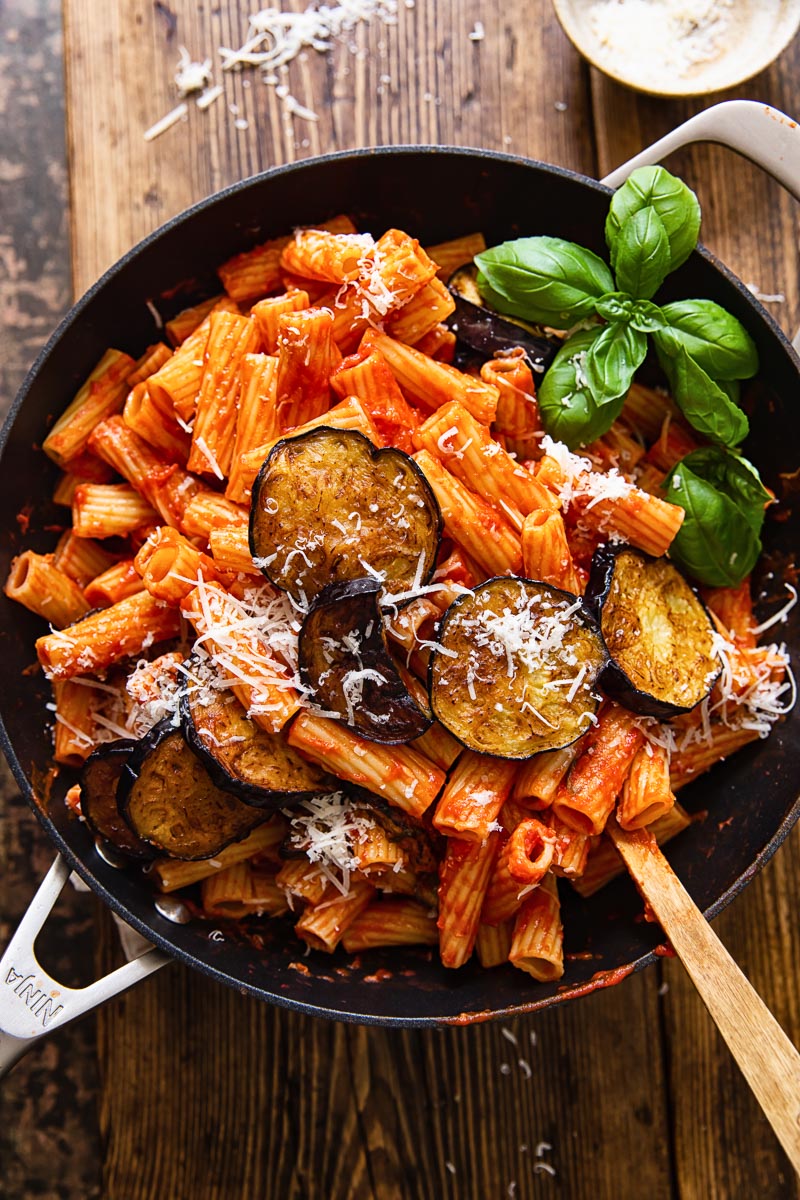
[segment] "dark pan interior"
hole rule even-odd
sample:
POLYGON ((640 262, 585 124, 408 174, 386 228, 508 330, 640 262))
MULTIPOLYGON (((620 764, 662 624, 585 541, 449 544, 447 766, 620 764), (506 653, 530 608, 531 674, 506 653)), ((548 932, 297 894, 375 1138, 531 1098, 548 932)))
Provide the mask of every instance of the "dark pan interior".
MULTIPOLYGON (((5 579, 11 557, 22 547, 52 548, 65 513, 47 504, 54 472, 35 446, 104 350, 112 344, 135 355, 158 336, 147 302, 172 293, 171 308, 180 308, 187 295, 214 291, 213 269, 230 255, 268 237, 343 211, 376 234, 393 224, 430 243, 482 228, 490 244, 521 233, 549 233, 572 239, 602 253, 608 189, 566 171, 478 151, 406 148, 337 155, 274 171, 231 188, 162 228, 114 267, 68 316, 32 369, 6 428, 0 485, 2 489, 0 572, 5 579)), ((402 1025, 487 1016, 554 1003, 653 961, 652 951, 663 939, 658 928, 641 920, 642 903, 628 879, 619 880, 586 903, 562 886, 567 966, 560 984, 539 985, 511 967, 485 972, 474 965, 448 973, 426 952, 372 952, 353 964, 344 954, 303 956, 302 948, 280 923, 263 926, 264 947, 258 949, 228 929, 221 940, 209 940, 207 924, 173 925, 156 914, 148 886, 135 867, 120 873, 100 859, 83 825, 68 818, 62 799, 69 773, 61 773, 47 800, 37 804, 30 784, 44 797, 51 745, 45 704, 50 696, 40 674, 23 674, 33 659, 32 644, 44 624, 3 597, 0 641, 5 680, 0 701, 4 748, 19 783, 55 842, 86 881, 131 924, 177 957, 226 983, 278 1003, 344 1019, 402 1025)), ((749 747, 680 794, 684 804, 702 817, 668 849, 669 858, 701 908, 715 914, 749 880, 786 835, 800 808, 796 798, 798 715, 795 711, 765 742, 749 747)), ((786 502, 766 526, 767 567, 765 613, 774 611, 799 536, 788 475, 798 468, 798 360, 775 324, 740 284, 705 252, 696 252, 663 289, 673 295, 710 297, 741 318, 758 344, 762 367, 759 383, 746 394, 754 429, 745 450, 759 465, 766 481, 786 502)), ((798 651, 797 613, 769 635, 798 651)))

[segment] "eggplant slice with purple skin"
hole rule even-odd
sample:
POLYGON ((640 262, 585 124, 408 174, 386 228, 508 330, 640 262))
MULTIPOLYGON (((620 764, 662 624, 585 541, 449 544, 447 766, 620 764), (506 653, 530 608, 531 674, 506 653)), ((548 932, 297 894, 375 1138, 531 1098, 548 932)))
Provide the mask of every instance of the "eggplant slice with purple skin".
POLYGON ((195 682, 198 674, 191 659, 186 664, 186 685, 181 694, 180 711, 183 733, 187 743, 203 763, 213 783, 223 791, 232 793, 249 805, 264 809, 282 809, 317 795, 336 790, 337 781, 301 757, 280 735, 267 732, 249 718, 244 708, 231 692, 201 685, 195 682))
POLYGON ((593 722, 600 698, 595 685, 608 658, 598 629, 579 597, 541 582, 511 577, 496 577, 457 598, 443 614, 429 666, 429 690, 433 712, 443 726, 472 751, 502 758, 527 759, 541 752, 564 748, 584 734, 593 722))
POLYGON ((417 464, 405 453, 394 448, 376 449, 362 433, 322 427, 279 441, 270 452, 253 485, 249 533, 253 561, 273 583, 305 606, 328 584, 368 576, 408 586, 427 582, 435 568, 442 526, 441 516, 435 497, 417 464))
POLYGON ((502 316, 486 305, 477 285, 477 267, 473 264, 465 264, 451 275, 446 284, 457 306, 446 323, 459 341, 486 359, 518 347, 523 349, 530 369, 540 377, 553 361, 561 343, 549 340, 535 332, 532 327, 511 317, 502 316))
POLYGON ((598 622, 610 658, 601 678, 602 688, 617 701, 635 713, 665 719, 689 712, 709 694, 723 667, 715 648, 715 629, 706 608, 678 568, 666 558, 653 558, 630 546, 600 546, 594 553, 585 600, 598 622))
POLYGON ((200 759, 187 744, 180 729, 173 726, 171 718, 165 718, 140 739, 121 771, 117 792, 119 811, 134 833, 160 851, 176 859, 191 861, 209 858, 231 843, 242 839, 266 819, 265 814, 214 783, 200 759))
POLYGON ((422 735, 432 725, 432 718, 420 710, 407 689, 387 648, 379 602, 382 585, 380 581, 364 578, 327 585, 318 596, 304 620, 299 637, 299 659, 301 682, 312 692, 316 705, 325 710, 335 712, 357 733, 367 739, 386 744, 406 743, 422 735))
POLYGON ((80 778, 81 800, 81 812, 91 832, 112 845, 123 854, 133 859, 152 859, 155 854, 153 847, 135 835, 120 815, 116 799, 118 781, 122 770, 138 743, 135 739, 119 739, 99 745, 89 756, 82 767, 80 778))

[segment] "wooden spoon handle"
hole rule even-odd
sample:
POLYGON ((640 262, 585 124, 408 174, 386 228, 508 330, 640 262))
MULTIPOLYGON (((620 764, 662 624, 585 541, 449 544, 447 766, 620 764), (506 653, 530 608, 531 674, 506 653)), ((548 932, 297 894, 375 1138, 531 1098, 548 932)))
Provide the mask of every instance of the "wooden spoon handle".
POLYGON ((612 817, 607 829, 639 890, 652 909, 696 987, 796 1171, 800 1174, 800 1054, 711 928, 667 862, 648 831, 624 832, 612 817))

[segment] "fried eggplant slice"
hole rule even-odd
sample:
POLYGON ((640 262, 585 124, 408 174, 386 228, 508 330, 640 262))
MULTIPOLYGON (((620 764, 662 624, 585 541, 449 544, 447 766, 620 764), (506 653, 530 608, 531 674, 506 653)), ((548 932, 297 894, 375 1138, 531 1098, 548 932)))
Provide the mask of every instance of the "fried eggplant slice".
POLYGON ((722 666, 714 647, 714 628, 707 610, 677 567, 666 558, 654 558, 628 546, 600 546, 594 554, 585 600, 598 621, 610 658, 601 680, 602 688, 632 712, 664 719, 688 712, 709 695, 722 666))
POLYGON ((181 694, 180 711, 184 738, 203 763, 213 783, 223 790, 237 796, 247 804, 267 809, 285 808, 319 794, 335 790, 336 782, 317 767, 303 759, 280 735, 267 732, 249 718, 244 708, 231 692, 210 687, 198 682, 198 673, 191 659, 186 665, 187 683, 181 694))
POLYGON ((378 599, 383 584, 370 578, 329 584, 319 595, 304 620, 299 637, 299 660, 301 681, 312 693, 318 707, 336 713, 358 734, 370 740, 386 744, 406 743, 420 736, 430 727, 432 720, 415 703, 388 651, 378 599))
POLYGON ((448 281, 448 288, 457 306, 447 323, 459 341, 478 353, 485 359, 520 346, 532 370, 542 374, 552 362, 559 348, 559 342, 550 341, 536 333, 533 327, 515 318, 502 316, 486 305, 477 285, 477 267, 473 264, 466 264, 453 272, 448 281))
POLYGON ((81 812, 92 833, 110 843, 128 857, 136 859, 149 859, 155 856, 153 848, 136 836, 120 815, 117 806, 116 796, 119 777, 124 766, 137 744, 136 739, 119 739, 99 745, 89 756, 83 766, 80 777, 81 799, 81 812))
POLYGON ((600 700, 595 685, 606 660, 606 652, 593 619, 576 596, 543 583, 525 579, 498 576, 457 598, 443 615, 429 666, 429 689, 434 716, 464 745, 479 753, 513 759, 526 759, 542 752, 566 747, 589 729, 600 700))
POLYGON ((273 447, 253 486, 250 522, 250 550, 256 564, 273 583, 304 605, 312 601, 328 583, 367 577, 409 585, 427 582, 435 567, 441 531, 441 515, 431 489, 415 462, 397 448, 376 449, 362 433, 321 427, 295 437, 285 437, 273 447))
POLYGON ((199 758, 184 740, 181 730, 172 724, 171 718, 165 718, 138 742, 121 772, 117 792, 118 810, 137 836, 173 858, 191 861, 212 857, 227 845, 243 838, 266 818, 262 812, 215 785, 199 758))

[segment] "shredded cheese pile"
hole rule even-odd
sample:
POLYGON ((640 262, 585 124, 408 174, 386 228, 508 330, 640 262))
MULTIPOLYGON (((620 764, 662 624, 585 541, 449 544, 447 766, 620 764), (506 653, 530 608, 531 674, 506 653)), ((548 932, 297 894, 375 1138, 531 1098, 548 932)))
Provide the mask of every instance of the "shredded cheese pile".
POLYGON ((358 860, 353 853, 353 843, 363 842, 374 824, 361 810, 357 810, 351 800, 341 792, 335 792, 304 801, 297 808, 284 811, 290 822, 290 843, 305 853, 310 862, 317 864, 324 877, 344 896, 349 892, 350 873, 358 868, 358 860))
POLYGON ((546 658, 556 655, 568 666, 575 666, 578 661, 576 653, 563 644, 569 628, 569 618, 583 606, 579 598, 571 605, 565 602, 553 606, 550 611, 539 611, 540 596, 521 596, 515 612, 506 606, 500 615, 489 610, 480 612, 475 621, 474 641, 476 646, 489 648, 493 655, 506 658, 507 676, 512 679, 516 674, 520 663, 528 670, 533 670, 546 658))
POLYGON ((370 21, 374 16, 386 24, 397 24, 397 0, 343 0, 335 5, 310 5, 302 12, 281 11, 272 7, 261 10, 250 17, 247 39, 239 49, 220 47, 224 71, 244 65, 257 66, 269 74, 289 64, 307 47, 323 53, 331 50, 334 40, 352 32, 359 24, 370 21))
POLYGON ((741 69, 761 53, 780 16, 780 0, 759 0, 755 3, 744 0, 596 0, 587 9, 588 26, 597 41, 605 65, 629 79, 640 81, 650 90, 673 87, 677 79, 694 80, 701 71, 704 80, 724 82, 724 69, 741 69))
POLYGON ((602 501, 616 501, 628 495, 634 490, 634 485, 627 481, 616 467, 603 471, 595 471, 590 459, 570 452, 566 445, 546 435, 540 440, 543 453, 557 462, 566 478, 558 491, 559 501, 564 512, 568 511, 571 502, 576 499, 588 497, 587 511, 602 501))
POLYGON ((299 677, 298 662, 298 637, 301 626, 289 597, 268 585, 258 585, 244 589, 241 600, 226 592, 226 609, 234 611, 232 617, 216 611, 201 575, 197 582, 201 611, 196 615, 202 618, 207 632, 194 640, 194 651, 202 650, 206 642, 214 642, 214 658, 218 671, 233 682, 247 685, 253 689, 253 704, 248 714, 269 712, 272 707, 267 700, 259 701, 265 684, 280 689, 294 688, 302 695, 306 694, 299 677), (243 657, 252 663, 252 673, 240 665, 243 657))

